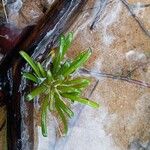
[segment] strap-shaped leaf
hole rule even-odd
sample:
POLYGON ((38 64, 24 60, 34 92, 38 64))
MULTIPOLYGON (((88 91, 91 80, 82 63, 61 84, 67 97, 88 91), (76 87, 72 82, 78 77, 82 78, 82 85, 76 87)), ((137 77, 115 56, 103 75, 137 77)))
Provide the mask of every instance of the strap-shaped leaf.
POLYGON ((70 66, 71 62, 70 60, 66 60, 64 64, 62 65, 61 66, 61 67, 57 73, 56 76, 58 76, 64 74, 65 71, 66 73, 66 69, 67 71, 70 66))
POLYGON ((37 87, 30 92, 27 96, 28 101, 34 100, 33 99, 37 96, 38 96, 46 91, 48 89, 46 87, 42 85, 38 85, 37 87))
POLYGON ((62 121, 64 125, 64 134, 67 134, 68 130, 68 124, 65 116, 63 112, 58 105, 57 107, 56 105, 56 109, 58 113, 61 118, 62 121))
POLYGON ((58 86, 58 90, 62 93, 67 93, 65 92, 70 93, 74 93, 72 92, 79 93, 80 95, 81 91, 81 90, 73 87, 67 86, 58 86))
POLYGON ((41 121, 42 135, 45 137, 47 137, 47 125, 46 121, 47 115, 48 101, 47 97, 42 104, 41 109, 41 121))
POLYGON ((26 72, 22 73, 23 75, 23 77, 36 83, 38 82, 38 80, 35 76, 30 73, 26 72))
POLYGON ((62 35, 61 34, 60 41, 60 45, 58 51, 57 51, 53 60, 53 72, 54 74, 57 73, 60 68, 61 61, 64 59, 64 55, 65 55, 67 51, 70 46, 73 39, 73 34, 71 31, 66 37, 62 35))
POLYGON ((38 62, 37 63, 38 67, 40 72, 43 77, 46 77, 46 72, 42 65, 38 62))
POLYGON ((48 70, 47 73, 47 77, 48 81, 51 81, 53 79, 52 74, 50 70, 48 70))
POLYGON ((71 85, 84 84, 90 85, 88 84, 90 84, 90 80, 82 77, 77 77, 79 78, 75 78, 70 80, 64 81, 64 84, 71 85))
POLYGON ((65 77, 66 77, 73 72, 83 65, 88 59, 90 56, 92 52, 90 48, 89 50, 83 52, 79 54, 71 64, 68 70, 63 74, 64 76, 65 77))
POLYGON ((61 61, 64 57, 64 56, 66 53, 69 47, 70 47, 73 40, 73 33, 71 32, 69 32, 65 39, 65 43, 62 56, 61 61))
POLYGON ((26 52, 22 51, 19 52, 21 56, 25 59, 34 71, 38 77, 41 77, 41 75, 38 67, 34 61, 26 52))
POLYGON ((65 113, 69 116, 67 117, 71 117, 70 118, 74 116, 74 114, 70 108, 66 105, 60 97, 59 95, 55 94, 55 98, 56 102, 55 102, 57 106, 59 106, 62 110, 63 112, 64 110, 64 114, 65 113))
POLYGON ((99 106, 100 105, 95 102, 90 100, 89 100, 85 98, 76 97, 72 95, 68 94, 62 94, 62 96, 71 100, 79 102, 83 104, 88 105, 94 108, 98 108, 99 106))
POLYGON ((55 100, 54 97, 54 93, 52 89, 49 94, 49 107, 50 111, 53 111, 54 109, 55 100))
POLYGON ((64 85, 72 87, 74 88, 83 90, 85 88, 90 85, 90 80, 82 78, 75 78, 77 79, 69 80, 66 81, 62 84, 66 84, 64 85))
POLYGON ((65 37, 62 35, 60 38, 60 45, 57 51, 56 52, 56 53, 53 59, 53 72, 54 74, 57 73, 58 69, 59 71, 62 56, 63 55, 63 51, 65 44, 65 37))
POLYGON ((44 78, 39 78, 38 76, 37 80, 38 78, 38 83, 39 85, 43 83, 46 79, 47 78, 42 77, 44 78))
MULTIPOLYGON (((76 92, 72 92, 68 93, 69 92, 63 92, 65 93, 60 93, 60 95, 65 94, 73 95, 73 96, 77 97, 81 96, 81 93, 76 92)), ((73 100, 72 102, 74 102, 73 100)))
POLYGON ((72 85, 72 87, 82 90, 88 86, 90 84, 88 83, 82 83, 80 84, 72 85))

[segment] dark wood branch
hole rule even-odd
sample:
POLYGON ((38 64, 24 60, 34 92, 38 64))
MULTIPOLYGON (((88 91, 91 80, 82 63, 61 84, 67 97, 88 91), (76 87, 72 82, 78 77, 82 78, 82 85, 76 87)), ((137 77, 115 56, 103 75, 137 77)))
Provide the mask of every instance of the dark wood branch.
POLYGON ((3 130, 6 124, 6 120, 5 119, 0 127, 0 132, 3 130))

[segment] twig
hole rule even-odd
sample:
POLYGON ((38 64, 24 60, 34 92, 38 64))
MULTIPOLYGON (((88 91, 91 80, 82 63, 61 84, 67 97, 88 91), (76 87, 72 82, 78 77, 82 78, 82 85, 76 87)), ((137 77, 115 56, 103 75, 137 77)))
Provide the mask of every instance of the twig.
POLYGON ((9 21, 8 20, 8 16, 6 10, 6 6, 5 8, 6 5, 4 0, 2 0, 2 2, 4 13, 7 24, 9 21))
POLYGON ((95 25, 98 21, 100 19, 100 15, 101 15, 108 2, 108 0, 99 0, 101 1, 100 4, 98 11, 90 27, 90 30, 93 30, 95 26, 95 25))
POLYGON ((1 38, 9 39, 8 35, 0 35, 1 38))
MULTIPOLYGON (((91 7, 83 9, 82 12, 89 11, 90 10, 94 10, 100 8, 100 6, 93 6, 95 7, 91 7)), ((109 1, 108 0, 107 5, 112 3, 114 1, 109 1)))
POLYGON ((89 99, 91 97, 97 87, 98 83, 99 85, 99 80, 97 80, 97 81, 90 93, 88 97, 89 99))
POLYGON ((150 88, 150 83, 146 83, 146 82, 134 79, 129 78, 125 76, 119 76, 111 74, 104 73, 91 71, 87 69, 83 68, 84 69, 80 69, 80 73, 85 74, 99 76, 97 77, 110 78, 116 80, 120 80, 134 84, 142 86, 148 88, 150 88))
POLYGON ((126 0, 120 0, 126 7, 131 14, 132 16, 138 24, 142 30, 145 34, 146 35, 150 38, 150 34, 149 30, 146 29, 143 23, 134 13, 129 4, 126 0))
POLYGON ((147 65, 150 63, 150 61, 148 61, 148 62, 137 65, 135 68, 128 72, 128 75, 127 73, 126 77, 130 77, 131 75, 132 74, 138 69, 147 65))
POLYGON ((130 7, 137 8, 143 8, 150 7, 150 4, 140 4, 136 5, 138 4, 134 4, 130 7))

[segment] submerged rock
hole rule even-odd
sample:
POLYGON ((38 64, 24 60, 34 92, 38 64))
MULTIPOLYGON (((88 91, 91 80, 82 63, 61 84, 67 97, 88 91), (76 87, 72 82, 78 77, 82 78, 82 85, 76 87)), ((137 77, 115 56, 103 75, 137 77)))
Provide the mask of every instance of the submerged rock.
MULTIPOLYGON (((92 85, 86 90, 85 94, 87 97, 91 93, 90 98, 102 104, 102 107, 98 110, 94 110, 88 107, 81 106, 76 104, 72 106, 76 114, 74 118, 69 121, 69 134, 65 137, 60 137, 56 120, 49 116, 49 129, 48 138, 42 137, 39 125, 39 117, 34 115, 35 131, 34 137, 36 142, 35 149, 40 150, 47 150, 51 149, 60 150, 138 150, 150 150, 150 88, 148 88, 146 83, 150 83, 150 51, 149 53, 150 45, 149 39, 150 41, 149 31, 150 27, 149 18, 150 16, 148 2, 147 0, 129 0, 127 4, 120 0, 88 0, 87 4, 80 15, 68 31, 73 31, 75 34, 75 39, 72 46, 69 51, 67 57, 73 58, 80 51, 90 47, 94 50, 92 56, 84 67, 90 71, 89 75, 92 79, 92 85), (132 79, 135 79, 135 84, 133 84, 132 79)), ((20 13, 10 14, 9 19, 20 28, 22 28, 29 24, 35 24, 53 2, 49 0, 35 1, 26 0, 23 4, 20 0, 19 5, 15 10, 20 10, 20 13)), ((29 144, 26 138, 29 138, 26 132, 23 132, 22 137, 27 142, 23 145, 27 148, 25 144, 29 144)), ((14 4, 10 3, 7 8, 15 8, 14 4)), ((36 109, 33 115, 37 114, 36 109)))
MULTIPOLYGON (((150 137, 150 99, 149 88, 136 84, 130 83, 131 79, 139 80, 143 83, 149 83, 150 80, 149 65, 150 58, 148 54, 150 46, 149 43, 150 38, 147 32, 149 29, 149 22, 144 22, 145 17, 150 17, 147 11, 147 7, 143 9, 143 18, 140 18, 137 14, 138 20, 136 20, 123 2, 118 0, 110 1, 99 1, 93 0, 88 2, 86 7, 69 31, 75 31, 75 39, 71 48, 68 54, 68 58, 73 57, 80 52, 79 51, 90 47, 94 50, 91 58, 84 68, 91 70, 90 76, 94 78, 98 81, 99 80, 98 84, 91 97, 94 100, 102 104, 101 110, 94 110, 90 108, 77 105, 73 106, 76 113, 76 117, 69 121, 70 128, 67 137, 57 138, 57 135, 50 125, 50 130, 54 131, 54 133, 48 136, 46 144, 51 146, 56 150, 100 150, 123 150, 132 149, 139 150, 140 148, 145 150, 149 148, 149 144, 144 145, 145 143, 149 143, 150 137), (103 72, 111 75, 112 79, 102 76, 103 72), (145 26, 140 26, 138 21, 143 22, 145 26), (118 77, 126 77, 127 82, 123 80, 118 77), (135 143, 135 139, 139 139, 140 143, 135 143), (119 80, 114 80, 117 76, 119 80)), ((40 150, 45 139, 40 137, 39 146, 39 150, 40 150)), ((130 1, 129 6, 137 5, 137 1, 130 1)), ((92 86, 85 94, 89 94, 92 89, 92 86)), ((140 2, 144 5, 144 0, 140 2)))

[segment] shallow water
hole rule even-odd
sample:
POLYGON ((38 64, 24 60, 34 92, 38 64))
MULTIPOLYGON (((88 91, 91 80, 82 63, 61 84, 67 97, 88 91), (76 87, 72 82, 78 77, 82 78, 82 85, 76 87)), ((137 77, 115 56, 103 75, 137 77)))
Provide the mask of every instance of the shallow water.
MULTIPOLYGON (((68 54, 68 57, 73 57, 81 50, 87 49, 89 46, 94 50, 91 58, 85 66, 86 69, 90 70, 89 76, 93 77, 93 82, 91 86, 84 95, 88 95, 98 80, 99 82, 91 96, 92 99, 102 104, 101 110, 94 110, 88 107, 77 105, 73 106, 76 113, 76 115, 69 123, 69 132, 67 137, 59 137, 58 129, 54 127, 55 121, 50 121, 49 129, 50 133, 48 138, 42 138, 39 128, 38 129, 39 136, 38 147, 39 150, 48 150, 49 148, 59 150, 113 150, 125 150, 129 149, 134 150, 138 150, 141 148, 149 149, 149 143, 150 137, 149 133, 150 129, 150 107, 150 93, 149 84, 150 80, 149 61, 149 45, 150 37, 141 28, 136 20, 130 13, 125 4, 118 0, 110 1, 94 1, 89 1, 86 7, 70 29, 70 31, 75 31, 75 39, 71 48, 68 54), (132 79, 138 80, 137 82, 133 83, 132 79), (142 82, 139 86, 138 81, 142 82), (145 86, 147 82, 149 87, 145 86), (106 76, 103 74, 110 74, 106 76), (127 79, 125 82, 123 78, 127 79)), ((128 6, 135 6, 132 11, 136 14, 140 22, 143 22, 143 27, 145 31, 149 30, 149 21, 144 18, 148 16, 148 11, 150 8, 139 8, 139 1, 130 1, 128 6)), ((145 4, 142 0, 140 4, 145 4)))
MULTIPOLYGON (((149 4, 147 0, 143 1, 135 0, 128 0, 129 4, 127 5, 120 0, 89 0, 86 6, 80 15, 75 21, 68 31, 73 31, 75 36, 73 44, 66 57, 73 57, 81 51, 91 46, 93 53, 88 63, 84 67, 87 71, 84 70, 79 72, 92 78, 91 86, 86 90, 85 95, 96 101, 102 105, 100 109, 97 110, 77 104, 72 106, 76 115, 69 122, 69 131, 67 137, 60 137, 60 135, 57 121, 49 113, 48 124, 48 137, 46 138, 42 137, 38 116, 39 112, 39 105, 35 103, 34 121, 35 131, 34 135, 35 141, 35 150, 97 150, 128 150, 150 149, 150 110, 150 64, 149 66, 150 58, 150 38, 149 34, 150 26, 149 18, 150 7, 144 4, 149 4), (135 18, 133 14, 137 15, 135 18)), ((28 134, 26 123, 22 121, 22 139, 24 142, 24 149, 28 149, 30 145, 28 134)), ((24 103, 22 103, 23 116, 27 115, 24 103)))

